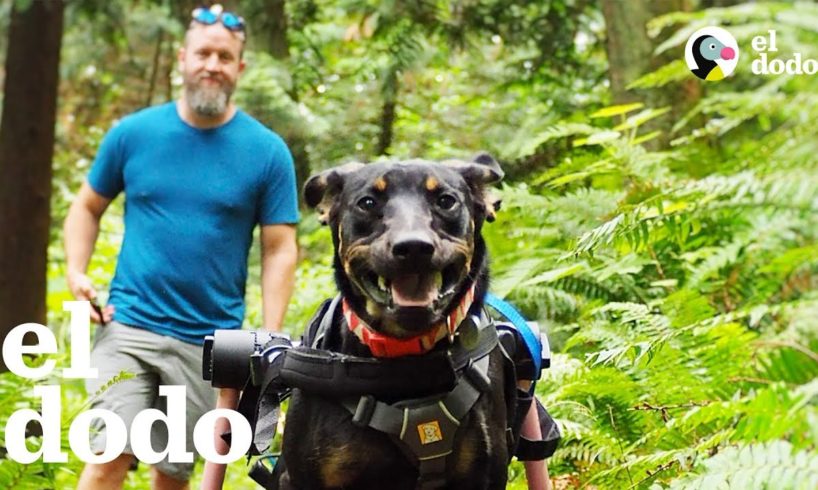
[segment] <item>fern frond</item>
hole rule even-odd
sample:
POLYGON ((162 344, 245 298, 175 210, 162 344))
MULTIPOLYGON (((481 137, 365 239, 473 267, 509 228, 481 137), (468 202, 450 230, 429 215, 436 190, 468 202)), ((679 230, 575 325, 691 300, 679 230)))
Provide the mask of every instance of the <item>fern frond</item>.
POLYGON ((763 488, 786 490, 805 490, 818 488, 818 453, 814 451, 803 451, 793 452, 792 446, 786 441, 780 440, 764 444, 751 444, 746 446, 728 447, 711 458, 704 460, 699 474, 674 481, 670 488, 675 489, 708 488, 728 488, 732 489, 763 488))

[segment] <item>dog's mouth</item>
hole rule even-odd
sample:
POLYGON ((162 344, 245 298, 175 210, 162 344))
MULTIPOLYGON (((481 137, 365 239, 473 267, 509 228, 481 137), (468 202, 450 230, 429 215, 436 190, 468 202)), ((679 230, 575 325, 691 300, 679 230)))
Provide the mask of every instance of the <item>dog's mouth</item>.
POLYGON ((390 277, 383 276, 371 271, 363 274, 358 281, 364 293, 377 303, 393 311, 402 308, 423 308, 439 311, 447 305, 455 294, 460 275, 456 266, 452 265, 440 271, 411 272, 407 271, 395 274, 390 277))

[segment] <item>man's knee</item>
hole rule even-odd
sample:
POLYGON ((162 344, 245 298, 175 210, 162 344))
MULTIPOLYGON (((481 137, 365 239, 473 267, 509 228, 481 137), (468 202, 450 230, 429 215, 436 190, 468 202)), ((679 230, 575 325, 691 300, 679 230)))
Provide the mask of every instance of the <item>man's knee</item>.
POLYGON ((123 454, 108 463, 94 464, 86 464, 83 470, 78 483, 77 490, 113 489, 121 488, 130 467, 133 461, 133 456, 129 454, 123 454))

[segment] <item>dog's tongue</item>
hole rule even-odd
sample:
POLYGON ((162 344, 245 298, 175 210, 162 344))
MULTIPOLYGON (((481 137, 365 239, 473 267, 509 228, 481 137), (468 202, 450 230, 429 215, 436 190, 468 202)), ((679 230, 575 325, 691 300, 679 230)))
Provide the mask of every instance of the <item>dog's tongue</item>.
POLYGON ((438 288, 435 282, 433 275, 429 274, 425 275, 419 274, 407 274, 392 279, 391 284, 392 299, 395 305, 406 307, 424 307, 429 305, 436 299, 438 292, 438 288))

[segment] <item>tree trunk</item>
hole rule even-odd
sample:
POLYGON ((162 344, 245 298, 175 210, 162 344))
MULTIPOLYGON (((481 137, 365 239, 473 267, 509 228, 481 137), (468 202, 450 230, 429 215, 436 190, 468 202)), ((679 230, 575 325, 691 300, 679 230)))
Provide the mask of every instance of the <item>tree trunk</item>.
MULTIPOLYGON (((64 0, 33 0, 25 10, 13 9, 10 21, 3 108, 0 123, 0 245, 0 333, 3 341, 11 329, 23 322, 46 323, 47 265, 47 251, 49 240, 52 163, 55 133, 59 58, 63 25, 64 0)), ((0 370, 6 370, 5 364, 0 360, 0 370)))
POLYGON ((383 101, 381 112, 379 125, 380 129, 379 133, 377 146, 375 150, 375 155, 389 155, 389 149, 392 143, 394 126, 396 115, 397 98, 399 89, 398 75, 397 70, 393 68, 386 75, 382 89, 383 101))
POLYGON ((265 28, 262 32, 266 35, 267 47, 268 52, 274 57, 278 59, 287 59, 289 56, 289 46, 287 38, 287 18, 285 8, 285 0, 270 0, 265 3, 266 7, 266 24, 265 28))
POLYGON ((150 76, 148 92, 144 104, 145 108, 152 104, 155 92, 160 69, 160 64, 164 38, 164 30, 159 30, 157 36, 156 45, 152 62, 151 76, 150 76))
POLYGON ((389 155, 389 149, 392 143, 395 117, 396 104, 394 99, 388 99, 384 101, 382 108, 380 124, 380 129, 376 151, 376 155, 389 155))
POLYGON ((686 11, 691 9, 686 0, 634 0, 626 2, 618 0, 602 0, 601 5, 606 24, 607 34, 606 50, 608 55, 610 84, 614 103, 619 104, 634 102, 644 102, 647 106, 657 108, 669 106, 672 110, 662 117, 650 122, 645 129, 652 130, 658 129, 662 131, 662 136, 648 145, 654 149, 665 147, 670 139, 669 131, 673 123, 701 97, 700 82, 693 76, 683 82, 671 84, 652 90, 627 90, 627 86, 640 77, 672 61, 681 54, 676 50, 669 50, 659 56, 652 55, 655 48, 673 33, 665 30, 656 39, 648 38, 646 27, 649 20, 660 15, 676 11, 686 11))
MULTIPOLYGON (((307 148, 308 141, 305 135, 301 134, 293 134, 288 137, 287 142, 294 160, 294 166, 296 177, 296 183, 299 193, 311 172, 310 157, 307 148)), ((299 202, 303 202, 302 198, 299 202)))
POLYGON ((191 12, 197 7, 198 7, 207 3, 199 0, 170 0, 169 4, 172 15, 183 25, 185 30, 191 21, 191 12))
POLYGON ((618 0, 602 0, 601 7, 606 24, 607 38, 606 48, 609 66, 609 74, 614 103, 624 103, 637 101, 641 98, 636 94, 625 89, 627 85, 649 71, 652 60, 653 43, 646 33, 646 24, 653 17, 650 0, 633 0, 629 2, 622 2, 618 0))
POLYGON ((246 0, 236 9, 237 13, 243 16, 248 25, 248 41, 251 48, 269 53, 273 57, 280 60, 289 59, 288 20, 286 12, 286 0, 246 0))
POLYGON ((169 102, 173 100, 173 80, 176 63, 176 49, 173 42, 168 42, 166 45, 165 59, 166 57, 165 69, 163 74, 163 78, 165 91, 165 102, 169 102))

